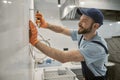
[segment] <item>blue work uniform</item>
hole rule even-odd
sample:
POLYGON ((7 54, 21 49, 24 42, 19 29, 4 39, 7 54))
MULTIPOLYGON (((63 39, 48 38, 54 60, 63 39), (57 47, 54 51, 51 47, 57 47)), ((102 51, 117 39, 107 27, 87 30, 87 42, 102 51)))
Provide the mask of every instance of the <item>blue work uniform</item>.
POLYGON ((83 75, 84 76, 86 80, 106 80, 106 73, 107 69, 105 65, 106 62, 108 62, 107 45, 106 41, 101 37, 98 35, 98 33, 90 40, 85 40, 83 36, 81 35, 83 34, 78 34, 78 31, 76 30, 71 30, 71 37, 73 41, 77 40, 78 42, 78 48, 80 52, 84 57, 85 60, 81 62, 83 75), (92 42, 94 41, 98 42, 98 43, 92 42), (101 47, 100 43, 101 44, 103 45, 101 47), (100 44, 98 44, 99 42, 100 44))

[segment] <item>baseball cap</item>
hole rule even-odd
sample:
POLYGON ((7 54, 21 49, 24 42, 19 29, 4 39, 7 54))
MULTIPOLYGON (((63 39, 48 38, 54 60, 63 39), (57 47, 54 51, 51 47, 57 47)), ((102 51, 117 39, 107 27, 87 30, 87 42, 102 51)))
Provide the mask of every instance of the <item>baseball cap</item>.
POLYGON ((104 17, 103 13, 98 9, 94 8, 90 8, 84 9, 86 8, 81 9, 83 8, 79 8, 78 7, 77 12, 79 15, 84 14, 87 16, 91 17, 95 22, 100 24, 100 26, 103 25, 103 21, 104 17))

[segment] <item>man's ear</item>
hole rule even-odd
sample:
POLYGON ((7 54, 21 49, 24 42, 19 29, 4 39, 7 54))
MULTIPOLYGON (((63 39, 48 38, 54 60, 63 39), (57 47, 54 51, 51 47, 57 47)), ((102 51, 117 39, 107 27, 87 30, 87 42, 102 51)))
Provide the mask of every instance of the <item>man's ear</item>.
POLYGON ((98 29, 100 25, 99 23, 94 23, 94 28, 98 29))

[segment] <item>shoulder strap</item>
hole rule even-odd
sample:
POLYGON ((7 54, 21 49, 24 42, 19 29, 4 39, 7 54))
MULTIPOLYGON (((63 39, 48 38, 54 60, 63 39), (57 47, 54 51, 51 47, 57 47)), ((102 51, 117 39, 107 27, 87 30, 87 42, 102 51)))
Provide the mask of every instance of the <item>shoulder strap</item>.
POLYGON ((90 42, 96 43, 102 46, 105 50, 106 54, 108 54, 108 50, 105 46, 105 44, 104 46, 101 42, 97 41, 92 41, 90 42))
POLYGON ((83 35, 82 35, 78 43, 78 46, 80 46, 81 41, 83 37, 83 35))
MULTIPOLYGON (((108 54, 108 50, 105 46, 105 44, 104 46, 101 42, 97 41, 91 41, 91 42, 101 45, 105 50, 106 54, 108 54)), ((83 35, 82 35, 78 43, 78 46, 80 46, 81 41, 83 37, 83 35)))

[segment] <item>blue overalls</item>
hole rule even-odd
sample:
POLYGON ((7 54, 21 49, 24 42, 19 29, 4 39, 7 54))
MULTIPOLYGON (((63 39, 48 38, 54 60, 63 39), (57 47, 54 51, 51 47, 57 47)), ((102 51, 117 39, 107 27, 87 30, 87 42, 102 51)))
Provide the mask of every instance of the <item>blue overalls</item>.
MULTIPOLYGON (((81 63, 82 67, 82 71, 83 75, 85 78, 85 80, 107 80, 106 77, 107 76, 101 76, 103 75, 99 76, 95 76, 92 72, 87 66, 85 61, 82 61, 81 63)), ((106 47, 101 43, 97 41, 92 41, 92 42, 100 45, 105 49, 106 53, 107 55, 108 53, 108 51, 106 47)), ((80 41, 79 39, 78 46, 79 46, 83 36, 81 36, 80 41)), ((99 73, 99 72, 98 71, 98 73, 99 73)))

